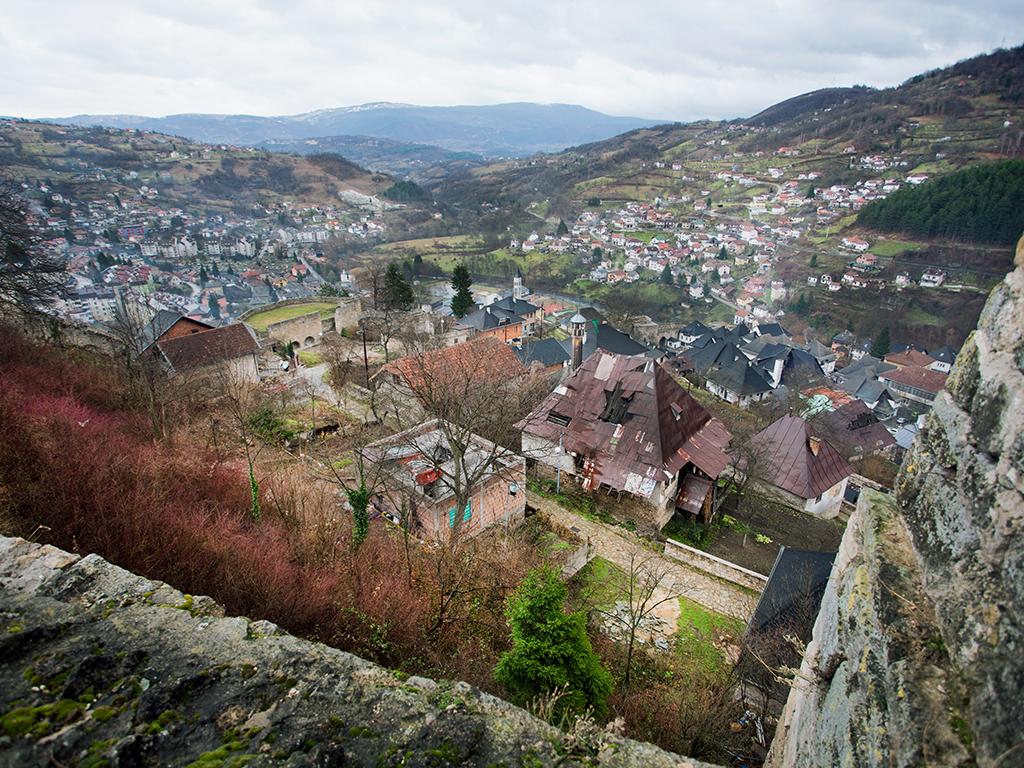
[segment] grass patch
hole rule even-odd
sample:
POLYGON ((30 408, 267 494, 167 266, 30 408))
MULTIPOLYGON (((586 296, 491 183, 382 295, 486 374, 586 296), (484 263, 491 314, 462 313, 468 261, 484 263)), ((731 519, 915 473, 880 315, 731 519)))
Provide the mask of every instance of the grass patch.
POLYGON ((248 318, 245 322, 262 332, 266 331, 268 325, 315 312, 320 312, 322 316, 332 314, 337 304, 333 302, 320 302, 315 303, 292 305, 272 309, 258 313, 248 318))
POLYGON ((716 613, 685 597, 680 597, 679 602, 680 608, 678 640, 676 648, 676 654, 705 671, 714 674, 729 674, 729 666, 724 652, 715 646, 715 641, 726 634, 739 639, 745 628, 741 621, 716 613))
POLYGON ((869 248, 869 252, 878 256, 887 257, 892 257, 908 251, 917 251, 923 247, 919 244, 894 240, 879 240, 869 248))
POLYGON ((298 358, 302 364, 308 367, 312 367, 318 365, 322 362, 321 356, 313 352, 305 350, 300 350, 298 353, 298 358))
POLYGON ((600 610, 610 610, 621 597, 620 581, 622 577, 621 571, 611 562, 599 556, 594 556, 574 578, 581 594, 587 601, 600 610))

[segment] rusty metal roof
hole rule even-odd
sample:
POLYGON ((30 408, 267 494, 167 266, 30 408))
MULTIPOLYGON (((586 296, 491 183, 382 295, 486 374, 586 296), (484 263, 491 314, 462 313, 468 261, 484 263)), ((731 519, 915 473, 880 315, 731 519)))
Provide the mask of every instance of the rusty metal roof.
POLYGON ((681 483, 677 496, 675 506, 697 516, 702 510, 704 502, 713 483, 710 479, 693 474, 687 474, 681 483))
POLYGON ((853 473, 853 469, 834 447, 805 420, 791 414, 787 414, 751 439, 759 443, 768 442, 772 445, 773 484, 806 500, 817 497, 853 473), (817 453, 813 450, 812 441, 817 441, 817 453))
POLYGON ((561 437, 564 449, 585 457, 584 471, 587 487, 595 487, 600 483, 649 498, 657 482, 670 480, 689 462, 715 478, 730 461, 723 451, 731 436, 724 426, 685 391, 662 365, 642 356, 624 356, 598 351, 544 401, 524 423, 524 430, 557 443, 561 437))

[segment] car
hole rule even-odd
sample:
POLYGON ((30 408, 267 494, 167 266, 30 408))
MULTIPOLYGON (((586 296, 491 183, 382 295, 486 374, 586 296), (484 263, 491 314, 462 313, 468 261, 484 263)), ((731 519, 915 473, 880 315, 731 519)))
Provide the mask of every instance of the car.
POLYGON ((907 419, 902 417, 901 417, 897 419, 897 424, 901 426, 905 425, 907 423, 907 419))

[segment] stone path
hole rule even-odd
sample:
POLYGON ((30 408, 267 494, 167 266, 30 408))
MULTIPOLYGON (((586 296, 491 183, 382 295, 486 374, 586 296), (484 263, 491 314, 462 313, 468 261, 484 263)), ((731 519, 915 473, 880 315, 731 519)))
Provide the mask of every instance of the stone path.
MULTIPOLYGON (((648 548, 644 552, 656 557, 669 573, 667 589, 684 596, 718 613, 739 619, 744 622, 748 621, 757 604, 758 596, 729 582, 652 551, 648 548)), ((593 554, 599 555, 620 567, 628 569, 631 557, 638 547, 644 547, 639 537, 623 528, 592 521, 536 494, 527 491, 527 503, 552 520, 569 529, 575 529, 581 537, 588 540, 593 554)), ((670 600, 662 605, 656 613, 671 623, 665 634, 675 631, 679 614, 678 600, 670 600)), ((667 592, 656 593, 655 600, 662 598, 667 592)))

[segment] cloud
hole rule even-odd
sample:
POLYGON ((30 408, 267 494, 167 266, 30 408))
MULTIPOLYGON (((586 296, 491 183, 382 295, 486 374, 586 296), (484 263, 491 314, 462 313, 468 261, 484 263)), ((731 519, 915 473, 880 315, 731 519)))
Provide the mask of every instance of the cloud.
POLYGON ((861 0, 856 3, 803 0, 708 2, 696 4, 651 0, 626 5, 617 0, 550 2, 511 0, 496 5, 467 0, 432 2, 393 1, 377 5, 346 0, 296 0, 286 6, 274 0, 185 0, 172 4, 102 0, 55 0, 8 10, 0 34, 0 102, 5 113, 29 118, 87 113, 133 113, 159 116, 183 111, 283 115, 379 100, 434 105, 523 101, 579 103, 606 113, 674 120, 750 116, 776 102, 817 88, 849 85, 894 86, 916 74, 1024 40, 1024 11, 1016 1, 988 0, 972 3, 914 0, 861 0))

